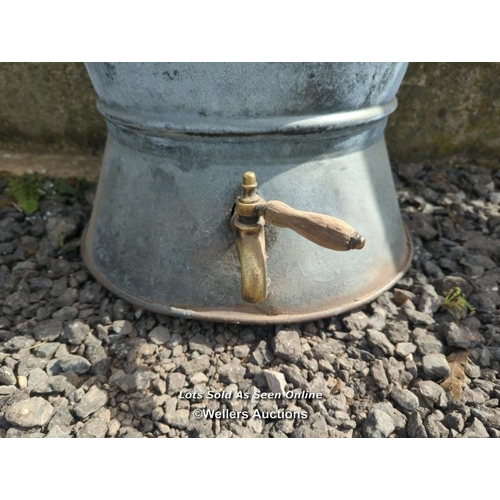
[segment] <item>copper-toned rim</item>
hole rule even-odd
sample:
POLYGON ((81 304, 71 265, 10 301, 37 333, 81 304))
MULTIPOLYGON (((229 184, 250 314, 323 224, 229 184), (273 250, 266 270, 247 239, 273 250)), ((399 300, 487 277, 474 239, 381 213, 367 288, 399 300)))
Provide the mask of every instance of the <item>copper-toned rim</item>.
POLYGON ((330 308, 326 307, 309 313, 294 313, 270 315, 247 313, 230 309, 196 310, 179 308, 168 306, 159 302, 153 302, 145 300, 125 292, 108 280, 95 264, 87 245, 87 230, 84 231, 81 248, 83 261, 95 279, 110 291, 119 297, 133 304, 153 312, 182 318, 205 321, 244 324, 287 324, 313 321, 340 314, 360 307, 374 300, 397 283, 409 268, 412 260, 414 249, 410 234, 406 226, 404 227, 407 250, 406 258, 402 267, 384 286, 378 288, 374 291, 360 296, 341 305, 330 308))

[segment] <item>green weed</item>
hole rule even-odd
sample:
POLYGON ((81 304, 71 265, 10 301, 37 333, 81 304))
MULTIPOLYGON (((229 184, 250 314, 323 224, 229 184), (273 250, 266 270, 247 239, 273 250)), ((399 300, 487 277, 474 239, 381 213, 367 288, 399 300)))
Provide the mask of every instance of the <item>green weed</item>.
POLYGON ((442 308, 448 311, 454 318, 457 321, 465 318, 466 316, 474 314, 476 310, 467 300, 465 296, 462 292, 460 287, 455 287, 449 291, 445 298, 442 308))

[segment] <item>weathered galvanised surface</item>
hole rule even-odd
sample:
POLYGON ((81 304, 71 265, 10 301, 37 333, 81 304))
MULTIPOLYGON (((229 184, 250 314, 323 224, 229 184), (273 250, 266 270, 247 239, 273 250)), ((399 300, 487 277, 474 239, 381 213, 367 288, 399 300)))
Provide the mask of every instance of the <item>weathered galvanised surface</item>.
POLYGON ((108 122, 109 136, 92 217, 84 237, 83 256, 91 272, 108 288, 129 301, 161 313, 216 321, 278 323, 316 319, 354 308, 390 287, 405 271, 411 259, 411 244, 402 224, 383 135, 387 117, 396 107, 395 95, 407 67, 402 63, 87 63, 87 68, 99 98, 99 108, 108 122), (256 174, 259 195, 265 200, 277 200, 297 209, 340 218, 365 238, 364 248, 340 253, 317 245, 293 231, 265 224, 267 298, 252 304, 242 299, 242 276, 231 219, 236 200, 241 194, 243 173, 250 171, 256 174))

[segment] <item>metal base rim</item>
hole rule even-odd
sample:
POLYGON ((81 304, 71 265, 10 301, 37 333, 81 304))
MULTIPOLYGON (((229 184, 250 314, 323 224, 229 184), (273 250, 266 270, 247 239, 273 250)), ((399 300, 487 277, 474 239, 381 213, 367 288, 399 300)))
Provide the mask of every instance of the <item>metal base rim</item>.
POLYGON ((240 324, 255 324, 268 325, 297 323, 314 321, 356 309, 374 300, 383 293, 393 287, 404 275, 410 267, 414 252, 414 248, 408 228, 404 225, 405 238, 407 247, 407 255, 401 270, 394 275, 384 286, 339 306, 319 310, 309 313, 270 315, 244 313, 232 310, 215 309, 210 311, 204 310, 194 310, 172 307, 156 302, 147 301, 123 291, 112 283, 97 267, 91 256, 87 243, 87 228, 82 235, 81 253, 83 260, 88 269, 97 281, 103 286, 117 296, 133 304, 155 313, 195 320, 240 324))

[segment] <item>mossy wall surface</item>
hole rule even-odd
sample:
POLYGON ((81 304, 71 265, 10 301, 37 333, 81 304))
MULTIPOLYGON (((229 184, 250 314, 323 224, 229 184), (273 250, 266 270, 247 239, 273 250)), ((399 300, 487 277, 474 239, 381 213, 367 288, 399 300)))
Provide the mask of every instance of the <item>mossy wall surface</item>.
POLYGON ((426 160, 441 161, 458 156, 487 165, 500 166, 500 63, 411 63, 398 94, 399 106, 389 121, 386 134, 391 155, 393 159, 405 162, 426 160))
MULTIPOLYGON (((411 63, 398 95, 399 107, 390 119, 386 135, 391 157, 395 161, 408 162, 429 160, 439 163, 459 158, 497 167, 500 155, 500 63, 411 63)), ((0 150, 73 153, 101 155, 105 143, 106 133, 105 122, 95 108, 96 97, 88 76, 82 63, 0 63, 0 150)))
POLYGON ((0 63, 0 149, 19 151, 76 153, 85 154, 98 154, 102 152, 106 137, 106 128, 104 120, 96 108, 96 97, 83 63, 0 63))

